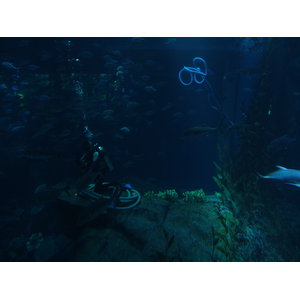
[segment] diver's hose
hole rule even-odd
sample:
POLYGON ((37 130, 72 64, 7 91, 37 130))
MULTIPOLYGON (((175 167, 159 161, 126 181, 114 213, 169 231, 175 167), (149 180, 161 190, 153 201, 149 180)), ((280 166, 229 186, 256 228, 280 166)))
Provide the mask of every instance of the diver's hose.
POLYGON ((113 209, 119 210, 123 210, 130 209, 135 207, 140 203, 141 197, 139 192, 133 189, 130 190, 132 191, 127 190, 128 196, 129 197, 121 197, 119 198, 121 202, 131 202, 130 198, 131 199, 133 199, 137 197, 137 198, 136 202, 131 205, 122 207, 121 206, 119 207, 117 206, 113 209), (133 196, 130 197, 130 192, 134 193, 133 194, 133 196), (134 195, 135 193, 137 195, 134 195))
POLYGON ((193 80, 198 84, 203 84, 201 83, 205 82, 207 91, 208 93, 208 101, 210 106, 214 109, 222 113, 226 118, 232 125, 234 124, 224 112, 221 105, 220 104, 217 99, 210 84, 206 78, 208 74, 208 70, 207 65, 205 60, 199 57, 195 57, 193 60, 193 67, 188 67, 184 66, 182 70, 180 70, 178 75, 180 81, 183 85, 187 86, 192 84, 193 80), (182 72, 185 71, 189 72, 190 76, 190 81, 186 83, 182 80, 182 72), (198 60, 204 64, 204 73, 203 70, 202 72, 200 67, 198 67, 196 63, 198 60), (211 102, 211 99, 210 101, 211 96, 216 103, 218 107, 214 106, 211 102), (201 78, 200 82, 197 78, 197 75, 201 77, 201 78))
MULTIPOLYGON (((120 201, 125 204, 126 203, 133 202, 131 205, 125 206, 117 206, 112 209, 119 210, 123 210, 130 209, 135 207, 139 204, 141 200, 141 196, 139 192, 137 190, 131 189, 126 189, 127 195, 128 196, 119 197, 120 201), (136 201, 134 202, 132 201, 136 199, 136 201)), ((103 199, 110 199, 110 196, 106 196, 95 192, 90 190, 95 185, 90 185, 89 189, 85 189, 80 192, 81 195, 84 196, 88 197, 95 201, 103 199)))

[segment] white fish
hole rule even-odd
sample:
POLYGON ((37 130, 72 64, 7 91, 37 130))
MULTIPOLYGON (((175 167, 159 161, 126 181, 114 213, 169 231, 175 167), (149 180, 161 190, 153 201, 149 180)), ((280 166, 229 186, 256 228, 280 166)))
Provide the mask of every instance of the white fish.
POLYGON ((285 168, 281 166, 277 166, 278 170, 275 171, 265 176, 258 174, 260 178, 277 180, 286 184, 298 187, 300 187, 300 170, 290 169, 285 168))

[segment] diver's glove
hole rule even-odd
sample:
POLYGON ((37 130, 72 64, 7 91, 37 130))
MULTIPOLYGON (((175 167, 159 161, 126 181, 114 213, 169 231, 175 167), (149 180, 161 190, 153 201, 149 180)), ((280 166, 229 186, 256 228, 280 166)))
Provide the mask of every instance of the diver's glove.
POLYGON ((123 188, 126 189, 132 189, 131 185, 129 184, 123 184, 123 188))

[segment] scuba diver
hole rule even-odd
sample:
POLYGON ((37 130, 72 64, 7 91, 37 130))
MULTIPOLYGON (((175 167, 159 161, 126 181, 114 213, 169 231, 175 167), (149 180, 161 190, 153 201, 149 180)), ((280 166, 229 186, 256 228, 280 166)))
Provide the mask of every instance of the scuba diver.
POLYGON ((122 207, 122 202, 120 201, 120 197, 123 191, 127 190, 131 190, 133 188, 128 184, 124 184, 117 181, 111 182, 104 182, 105 177, 108 172, 113 170, 114 168, 104 148, 97 143, 93 144, 87 141, 83 145, 83 155, 76 153, 76 158, 77 164, 81 166, 81 177, 90 178, 85 174, 90 174, 94 179, 94 183, 93 192, 86 189, 81 191, 81 195, 90 196, 92 199, 97 200, 97 195, 99 195, 98 199, 100 199, 102 194, 110 194, 109 198, 111 202, 110 208, 122 207))
POLYGON ((60 201, 57 202, 57 211, 61 214, 65 229, 68 231, 92 221, 100 216, 112 211, 128 210, 136 207, 141 202, 141 196, 139 192, 131 187, 129 184, 125 184, 118 181, 108 182, 104 182, 106 174, 114 169, 112 164, 104 148, 97 143, 92 143, 89 141, 83 144, 83 152, 76 154, 76 162, 81 168, 81 175, 73 188, 62 191, 58 198, 60 201))

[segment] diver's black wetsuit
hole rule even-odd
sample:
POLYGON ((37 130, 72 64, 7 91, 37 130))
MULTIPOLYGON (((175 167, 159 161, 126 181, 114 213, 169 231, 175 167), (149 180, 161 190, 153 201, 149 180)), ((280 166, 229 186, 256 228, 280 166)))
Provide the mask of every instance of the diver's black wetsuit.
POLYGON ((89 172, 93 172, 97 174, 94 181, 95 185, 94 190, 97 194, 103 192, 103 184, 105 176, 108 171, 113 171, 113 166, 107 154, 103 147, 97 144, 93 145, 87 141, 83 146, 84 154, 81 156, 77 155, 77 163, 82 166, 82 170, 81 175, 82 176, 89 172))
POLYGON ((88 173, 92 172, 96 174, 94 181, 95 185, 94 188, 94 192, 100 194, 110 193, 110 198, 112 201, 111 207, 122 206, 122 204, 119 199, 123 191, 127 189, 133 189, 129 184, 124 184, 118 181, 104 183, 105 176, 108 171, 112 171, 114 169, 112 164, 107 154, 103 147, 98 144, 93 145, 87 141, 83 146, 84 154, 80 156, 77 154, 77 163, 82 166, 82 172, 81 177, 88 173))

